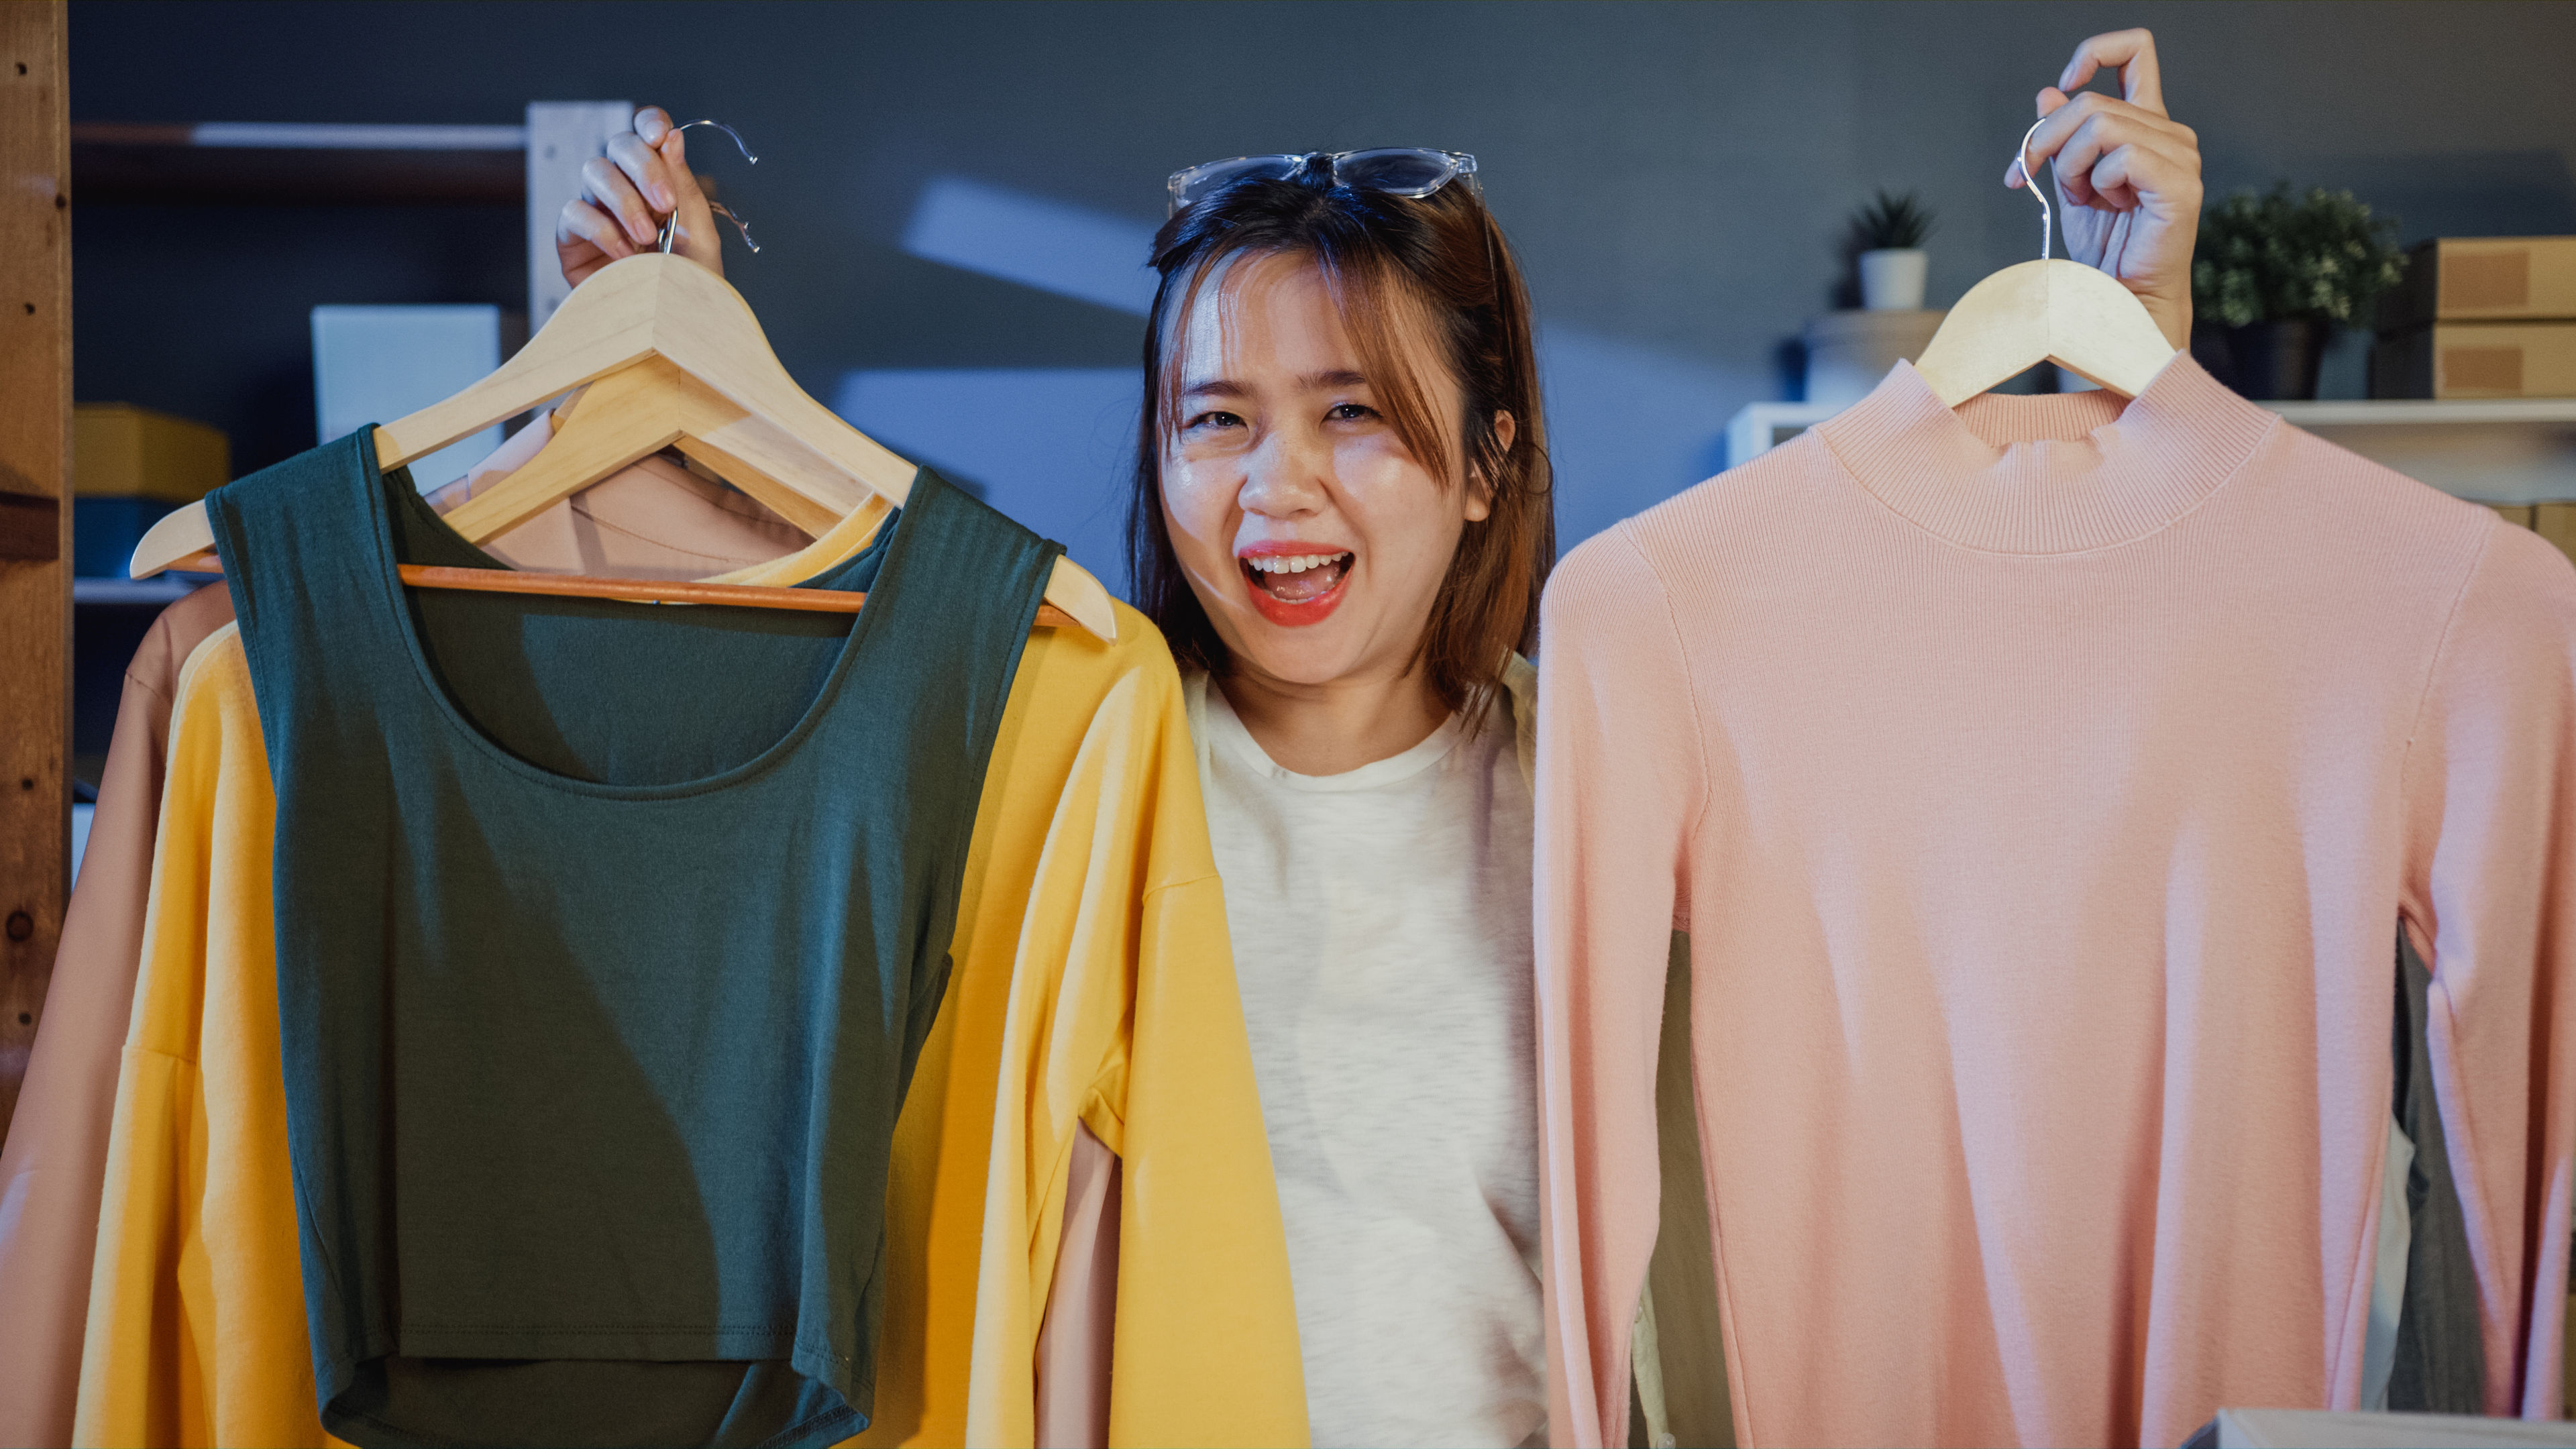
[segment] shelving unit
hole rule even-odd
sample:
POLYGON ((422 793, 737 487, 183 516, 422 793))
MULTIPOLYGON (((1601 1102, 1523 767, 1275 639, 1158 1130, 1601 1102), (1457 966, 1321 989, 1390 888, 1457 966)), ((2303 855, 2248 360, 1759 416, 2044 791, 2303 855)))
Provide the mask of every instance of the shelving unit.
POLYGON ((2576 499, 2576 399, 2294 402, 2265 404, 2294 424, 2388 467, 2460 497, 2486 503, 2524 503, 2576 499))
MULTIPOLYGON (((2576 398, 2442 401, 2390 400, 2262 403, 2290 422, 2365 457, 2467 500, 2503 504, 2576 499, 2576 398)), ((1833 407, 1800 403, 1755 403, 1742 408, 1727 425, 1728 466, 1738 466, 1841 410, 1833 407)))
MULTIPOLYGON (((71 173, 70 196, 82 204, 508 206, 522 209, 528 243, 528 314, 539 324, 567 292, 550 242, 556 216, 578 189, 581 165, 630 123, 633 107, 616 101, 530 103, 520 124, 70 123, 63 138, 71 173)), ((97 721, 112 718, 119 701, 123 666, 160 609, 208 581, 208 576, 168 576, 140 581, 111 576, 70 580, 70 612, 78 621, 72 637, 73 768, 95 778, 105 759, 97 721)), ((0 553, 5 553, 12 517, 0 499, 0 553)))
MULTIPOLYGON (((209 122, 180 124, 84 122, 68 126, 73 193, 89 203, 523 205, 528 218, 531 325, 539 325, 566 292, 549 241, 557 211, 578 189, 580 168, 633 113, 627 102, 530 103, 522 125, 209 122)), ((205 579, 75 578, 71 596, 75 606, 123 607, 167 604, 205 579)))
POLYGON ((558 211, 579 190, 579 168, 629 125, 634 107, 625 101, 530 102, 521 125, 200 122, 177 124, 86 122, 69 127, 74 190, 85 201, 100 202, 235 204, 522 204, 528 221, 530 329, 540 327, 568 292, 549 245, 558 211))
MULTIPOLYGON (((150 124, 84 122, 67 127, 72 196, 81 204, 292 205, 402 204, 519 206, 529 195, 528 126, 244 123, 150 124)), ((83 724, 115 714, 124 664, 159 610, 209 580, 209 575, 165 575, 151 580, 77 576, 70 581, 73 629, 72 714, 83 724)), ((76 733, 71 767, 92 779, 102 767, 102 741, 76 733)))

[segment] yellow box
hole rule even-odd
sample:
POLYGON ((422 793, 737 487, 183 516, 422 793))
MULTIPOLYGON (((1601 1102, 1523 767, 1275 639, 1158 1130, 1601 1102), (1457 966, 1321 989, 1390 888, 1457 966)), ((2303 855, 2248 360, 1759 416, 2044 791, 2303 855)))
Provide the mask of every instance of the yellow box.
POLYGON ((85 402, 74 407, 73 490, 76 497, 144 497, 180 504, 195 501, 229 480, 229 442, 225 433, 213 427, 130 404, 85 402))

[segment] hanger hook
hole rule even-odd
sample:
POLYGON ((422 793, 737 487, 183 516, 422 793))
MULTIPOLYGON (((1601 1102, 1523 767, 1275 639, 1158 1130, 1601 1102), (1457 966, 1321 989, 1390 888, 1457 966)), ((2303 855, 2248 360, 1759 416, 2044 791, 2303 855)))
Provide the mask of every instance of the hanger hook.
MULTIPOLYGON (((733 140, 749 164, 758 165, 758 157, 734 128, 722 122, 711 119, 699 119, 673 126, 674 133, 700 126, 708 126, 722 131, 733 140)), ((713 213, 722 216, 734 226, 749 251, 757 255, 762 248, 753 238, 745 221, 722 203, 710 201, 710 208, 713 213)), ((675 216, 661 222, 658 237, 659 249, 666 254, 671 251, 675 238, 675 216)))
POLYGON ((730 125, 711 119, 699 119, 674 126, 673 131, 682 132, 693 127, 704 126, 713 127, 722 131, 734 140, 748 163, 757 165, 759 159, 750 149, 742 137, 730 125))
POLYGON ((2028 146, 2040 125, 2046 123, 2044 116, 2028 130, 2017 149, 2017 162, 2020 166, 2026 187, 2041 206, 2043 238, 2042 260, 2051 259, 2052 208, 2029 159, 2028 146))

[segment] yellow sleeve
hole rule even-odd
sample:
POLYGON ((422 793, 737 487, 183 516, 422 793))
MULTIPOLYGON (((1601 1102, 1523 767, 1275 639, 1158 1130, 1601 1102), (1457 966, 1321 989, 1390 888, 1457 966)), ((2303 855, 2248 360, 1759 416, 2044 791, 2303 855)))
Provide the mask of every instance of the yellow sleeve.
POLYGON ((269 877, 275 804, 238 631, 227 627, 201 645, 181 677, 146 923, 137 1006, 120 1070, 74 1433, 76 1445, 330 1445, 318 1422, 302 1297, 279 1051, 269 877))
POLYGON ((1024 906, 1038 876, 1056 803, 1076 764, 1087 722, 1138 657, 1163 651, 1144 618, 1120 605, 1118 642, 1108 645, 1063 628, 1034 633, 1022 656, 986 772, 964 874, 948 986, 903 1101, 889 1160, 885 1292, 872 1423, 848 1445, 856 1449, 965 1445, 970 1387, 975 1378, 974 1319, 1000 1065, 1015 986, 1024 906))
POLYGON ((1110 1444, 1306 1445, 1309 1433, 1283 1231, 1178 679, 1167 658, 1123 676, 1093 716, 1048 828, 1042 861, 1026 900, 1001 1055, 974 1318, 974 1368, 966 1443, 1023 1446, 1034 1439, 1033 1353, 1051 1278, 1075 1128, 1084 1122, 1122 1158, 1121 1241, 1109 1432, 1110 1444))

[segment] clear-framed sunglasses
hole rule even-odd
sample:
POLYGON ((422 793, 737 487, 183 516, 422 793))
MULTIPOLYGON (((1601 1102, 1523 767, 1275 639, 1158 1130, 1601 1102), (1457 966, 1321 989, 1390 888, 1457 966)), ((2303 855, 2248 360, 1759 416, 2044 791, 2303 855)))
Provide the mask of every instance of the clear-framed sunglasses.
POLYGON ((1329 153, 1280 154, 1232 158, 1204 163, 1173 173, 1166 183, 1170 193, 1169 214, 1177 214, 1231 183, 1247 178, 1286 179, 1297 175, 1318 159, 1328 161, 1333 186, 1374 191, 1416 199, 1431 195, 1452 181, 1464 178, 1471 191, 1478 190, 1476 158, 1468 153, 1404 146, 1329 153))

